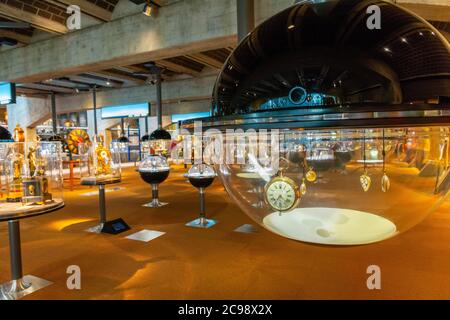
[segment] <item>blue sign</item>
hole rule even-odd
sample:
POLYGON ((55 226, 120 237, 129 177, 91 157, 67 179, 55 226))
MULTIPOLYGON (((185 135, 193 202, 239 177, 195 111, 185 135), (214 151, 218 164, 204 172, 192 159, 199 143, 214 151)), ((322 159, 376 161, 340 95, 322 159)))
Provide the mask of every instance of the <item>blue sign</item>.
POLYGON ((15 85, 11 83, 0 83, 0 104, 6 105, 8 104, 12 104, 16 103, 16 94, 15 85))
POLYGON ((149 115, 150 103, 140 103, 138 104, 121 105, 102 107, 101 110, 101 119, 122 118, 136 118, 145 117, 149 115))

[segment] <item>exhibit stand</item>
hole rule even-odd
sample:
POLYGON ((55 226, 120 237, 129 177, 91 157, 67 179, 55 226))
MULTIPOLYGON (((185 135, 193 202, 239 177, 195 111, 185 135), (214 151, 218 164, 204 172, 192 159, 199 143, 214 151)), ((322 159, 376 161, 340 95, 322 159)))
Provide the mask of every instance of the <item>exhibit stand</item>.
POLYGON ((118 219, 111 221, 107 221, 105 187, 107 185, 121 183, 121 178, 120 155, 116 150, 111 150, 104 146, 103 138, 98 136, 94 136, 93 143, 87 148, 82 149, 87 151, 87 155, 88 161, 87 176, 81 178, 81 185, 88 186, 97 186, 99 190, 99 210, 100 220, 98 225, 87 230, 88 232, 97 233, 119 234, 130 229, 123 219, 118 219))
POLYGON ((213 182, 216 176, 214 169, 210 166, 205 164, 201 164, 197 165, 194 165, 189 171, 186 176, 191 184, 199 190, 200 209, 199 218, 186 224, 186 226, 190 227, 203 228, 209 228, 218 223, 215 220, 206 218, 205 201, 206 188, 210 186, 213 182))
POLYGON ((123 219, 118 219, 111 221, 107 220, 106 200, 105 187, 106 185, 115 184, 121 182, 121 178, 115 178, 113 179, 108 179, 103 181, 99 181, 92 179, 82 179, 81 184, 87 186, 98 186, 99 194, 99 224, 95 226, 88 229, 87 231, 93 233, 104 233, 117 234, 125 231, 130 230, 130 227, 125 223, 123 219))
POLYGON ((156 208, 163 207, 169 203, 159 202, 159 184, 165 181, 168 177, 170 172, 170 168, 168 163, 167 158, 157 155, 152 155, 146 157, 140 164, 138 170, 142 179, 147 183, 152 186, 152 201, 142 206, 152 208, 156 208))
POLYGON ((31 275, 23 276, 21 247, 20 226, 20 220, 52 212, 60 209, 64 207, 64 201, 61 199, 55 199, 51 202, 43 205, 22 205, 22 203, 2 203, 0 209, 0 222, 8 222, 10 256, 11 276, 11 281, 0 285, 0 300, 16 300, 52 284, 48 281, 31 275))

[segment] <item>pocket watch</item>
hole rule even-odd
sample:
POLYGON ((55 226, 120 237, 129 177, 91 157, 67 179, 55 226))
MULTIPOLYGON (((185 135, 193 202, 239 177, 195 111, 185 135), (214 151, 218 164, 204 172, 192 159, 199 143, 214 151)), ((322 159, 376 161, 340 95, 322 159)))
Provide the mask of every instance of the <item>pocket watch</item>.
POLYGON ((282 171, 280 171, 280 174, 271 179, 265 186, 265 199, 267 204, 274 210, 278 212, 286 212, 290 211, 296 207, 300 201, 301 195, 300 189, 298 185, 295 181, 288 177, 283 176, 282 171))

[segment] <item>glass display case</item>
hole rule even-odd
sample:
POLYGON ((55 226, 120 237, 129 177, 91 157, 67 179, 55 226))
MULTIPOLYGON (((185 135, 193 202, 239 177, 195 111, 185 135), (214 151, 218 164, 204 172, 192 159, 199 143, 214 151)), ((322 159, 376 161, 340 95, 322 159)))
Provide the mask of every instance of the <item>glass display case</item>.
MULTIPOLYGON (((251 136, 266 133, 276 148, 267 148, 273 158, 268 166, 260 153, 251 148, 241 150, 241 157, 246 162, 232 161, 220 162, 218 172, 228 192, 245 212, 268 230, 288 238, 314 243, 334 245, 355 245, 376 242, 408 230, 438 208, 447 196, 449 185, 448 146, 450 115, 450 73, 450 46, 444 35, 432 24, 393 2, 384 1, 379 13, 383 16, 382 32, 367 27, 367 15, 371 1, 335 0, 331 1, 300 1, 266 20, 245 36, 228 57, 214 85, 210 118, 184 120, 179 127, 192 133, 200 131, 205 133, 220 132, 222 141, 230 141, 227 136, 231 132, 251 136)), ((225 158, 230 152, 223 151, 225 158)))
POLYGON ((61 150, 61 144, 58 142, 12 142, 10 143, 0 143, 0 173, 1 177, 0 182, 1 192, 0 201, 4 204, 2 209, 8 209, 14 211, 14 206, 26 206, 35 207, 49 205, 56 202, 63 202, 63 184, 61 150))
POLYGON ((199 188, 203 188, 203 189, 208 187, 212 184, 214 180, 217 175, 213 167, 206 164, 197 164, 192 166, 188 172, 187 176, 190 182, 194 187, 199 188))
POLYGON ((81 185, 95 185, 116 183, 121 181, 121 169, 120 152, 115 149, 110 150, 109 148, 104 145, 103 137, 99 136, 94 136, 92 143, 88 145, 80 145, 79 148, 80 159, 88 159, 85 162, 87 166, 87 170, 82 170, 81 185))
POLYGON ((171 139, 172 141, 171 135, 169 132, 163 129, 158 129, 151 133, 151 134, 149 138, 149 143, 150 153, 153 154, 158 155, 169 156, 169 152, 171 144, 171 139))
POLYGON ((192 185, 198 189, 199 193, 200 207, 199 218, 193 221, 188 223, 187 226, 191 227, 202 228, 209 228, 213 226, 217 223, 216 221, 211 219, 207 219, 205 210, 206 202, 205 198, 206 188, 210 186, 214 181, 214 180, 217 175, 213 167, 207 164, 201 163, 203 164, 196 164, 192 166, 186 175, 192 185))
POLYGON ((163 206, 167 204, 159 201, 159 185, 167 179, 169 175, 170 171, 170 167, 167 158, 159 155, 148 155, 139 165, 138 170, 142 179, 147 183, 152 185, 152 201, 144 206, 154 208, 163 206))
POLYGON ((280 135, 280 145, 289 146, 280 150, 280 159, 289 158, 288 162, 280 160, 278 170, 282 170, 282 176, 290 180, 280 185, 281 192, 267 190, 280 175, 268 175, 265 167, 250 150, 248 160, 252 169, 253 179, 243 179, 244 175, 248 174, 248 165, 222 164, 218 172, 228 192, 244 212, 261 225, 273 232, 292 239, 321 244, 342 245, 366 244, 387 239, 414 226, 435 210, 446 197, 450 184, 449 147, 449 127, 410 127, 403 128, 349 129, 325 130, 287 131, 280 135), (260 193, 251 192, 257 183, 266 194, 265 205, 256 206, 261 200, 260 193), (298 205, 288 208, 297 201, 298 205))

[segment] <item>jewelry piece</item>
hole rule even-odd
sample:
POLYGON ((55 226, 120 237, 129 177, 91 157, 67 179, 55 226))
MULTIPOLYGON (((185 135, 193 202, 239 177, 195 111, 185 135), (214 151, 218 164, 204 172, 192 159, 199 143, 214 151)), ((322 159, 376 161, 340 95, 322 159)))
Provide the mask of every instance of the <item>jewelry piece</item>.
POLYGON ((315 172, 313 167, 311 167, 308 170, 307 174, 306 172, 306 180, 309 182, 315 182, 317 180, 317 176, 316 172, 315 172))
POLYGON ((366 192, 370 189, 371 185, 371 179, 369 175, 368 175, 366 171, 365 172, 364 174, 360 176, 360 182, 363 189, 366 192))
POLYGON ((364 191, 365 192, 366 192, 370 189, 371 185, 371 179, 369 175, 368 175, 366 163, 366 143, 365 132, 364 130, 363 143, 363 155, 364 167, 364 171, 363 175, 360 176, 360 183, 364 191))
POLYGON ((302 183, 300 187, 300 191, 301 195, 305 195, 307 192, 307 187, 305 182, 305 178, 303 178, 302 181, 302 183))
POLYGON ((385 131, 383 128, 383 149, 382 153, 383 159, 383 175, 381 180, 381 184, 382 192, 387 192, 390 188, 390 180, 388 176, 387 175, 385 165, 386 160, 385 145, 385 131))

